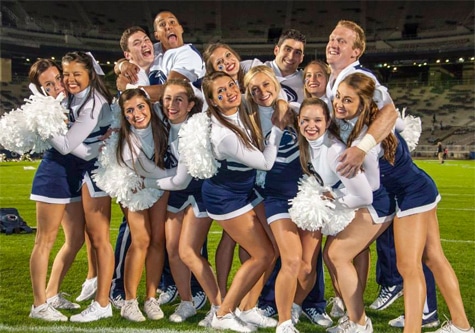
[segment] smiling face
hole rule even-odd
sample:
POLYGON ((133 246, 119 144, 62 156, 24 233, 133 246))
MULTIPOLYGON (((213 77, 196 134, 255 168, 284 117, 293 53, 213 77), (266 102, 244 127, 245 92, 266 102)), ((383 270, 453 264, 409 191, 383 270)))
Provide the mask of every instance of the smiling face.
POLYGON ((324 69, 321 65, 317 64, 309 64, 306 68, 304 72, 304 87, 307 92, 313 97, 317 97, 319 98, 325 95, 326 91, 327 79, 327 75, 324 69))
POLYGON ((195 103, 189 100, 186 89, 183 86, 172 84, 166 87, 164 91, 163 100, 163 110, 165 115, 169 120, 173 124, 178 124, 184 122, 187 118, 189 113, 193 107, 195 103))
POLYGON ((151 120, 151 111, 149 105, 143 97, 139 95, 135 95, 123 103, 123 112, 124 116, 130 125, 137 129, 142 129, 146 128, 149 124, 151 120))
POLYGON ((296 72, 299 66, 302 62, 304 58, 304 43, 300 41, 292 39, 287 39, 279 46, 275 46, 274 51, 275 61, 281 72, 283 76, 287 76, 292 74, 296 72))
POLYGON ((62 81, 62 77, 60 71, 55 67, 50 67, 38 76, 38 81, 41 86, 49 96, 56 98, 61 92, 65 93, 65 89, 62 81))
POLYGON ((346 27, 342 26, 337 26, 330 35, 328 43, 326 49, 326 59, 328 64, 334 69, 340 70, 346 67, 350 64, 357 60, 361 53, 361 50, 358 48, 353 48, 356 40, 356 32, 346 27))
POLYGON ((154 59, 153 45, 151 40, 145 33, 141 31, 137 31, 130 36, 127 41, 127 51, 124 51, 125 58, 133 62, 138 66, 144 69, 150 67, 154 59))
POLYGON ((360 99, 356 91, 345 82, 341 82, 339 86, 336 94, 333 101, 333 106, 335 118, 340 119, 349 120, 354 118, 359 115, 360 107, 360 99))
POLYGON ((240 63, 238 59, 233 52, 228 49, 224 47, 219 47, 210 55, 210 59, 213 69, 216 71, 223 71, 225 72, 235 79, 237 79, 240 68, 240 63))
POLYGON ((249 82, 247 88, 251 95, 254 102, 259 105, 268 107, 273 105, 278 96, 277 89, 272 79, 266 74, 261 72, 254 75, 254 76, 249 82))
POLYGON ((184 44, 182 35, 184 31, 178 20, 173 13, 169 12, 160 12, 156 17, 154 23, 155 32, 154 35, 157 40, 161 42, 164 51, 182 46, 184 44))
POLYGON ((227 76, 217 77, 213 82, 211 91, 212 93, 212 103, 219 108, 221 112, 225 115, 230 115, 234 114, 241 103, 241 93, 238 86, 235 81, 231 78, 227 76))
POLYGON ((324 135, 326 131, 330 124, 329 119, 326 115, 325 111, 321 105, 314 104, 310 104, 301 108, 298 119, 300 133, 304 136, 307 140, 312 141, 317 139, 324 135))
POLYGON ((62 62, 63 72, 63 80, 64 86, 68 92, 72 94, 76 94, 84 90, 89 86, 90 82, 90 76, 88 71, 84 65, 76 61, 72 61, 68 62, 62 62))

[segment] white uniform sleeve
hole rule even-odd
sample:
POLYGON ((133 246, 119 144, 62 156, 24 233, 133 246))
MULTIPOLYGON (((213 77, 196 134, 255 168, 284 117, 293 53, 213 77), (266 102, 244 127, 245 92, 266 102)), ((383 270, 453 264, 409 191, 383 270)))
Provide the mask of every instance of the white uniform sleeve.
POLYGON ((86 161, 88 161, 98 156, 100 147, 104 144, 102 141, 87 145, 82 143, 71 152, 71 154, 86 161))
POLYGON ((80 113, 76 120, 66 134, 64 135, 53 137, 50 141, 53 147, 59 152, 64 155, 70 153, 82 143, 89 136, 96 126, 101 118, 101 114, 105 108, 110 108, 108 104, 105 103, 101 106, 96 106, 96 110, 101 108, 99 112, 95 112, 86 106, 80 113))
MULTIPOLYGON (((194 82, 200 78, 204 76, 204 65, 203 61, 201 57, 196 51, 192 49, 191 45, 185 45, 175 52, 173 58, 173 64, 169 72, 174 71, 188 78, 189 82, 194 82)), ((165 57, 167 54, 165 51, 165 57)))
MULTIPOLYGON (((368 205, 372 203, 372 190, 365 173, 359 172, 357 175, 351 178, 347 178, 340 175, 338 175, 345 188, 345 195, 336 199, 337 202, 344 207, 353 209, 360 208, 368 205)), ((336 174, 336 170, 339 164, 342 164, 338 160, 339 156, 333 148, 328 151, 328 160, 331 168, 336 174)))
POLYGON ((130 167, 134 167, 138 175, 145 178, 158 178, 169 177, 176 173, 176 168, 170 169, 162 169, 156 165, 141 152, 138 157, 136 157, 132 160, 125 160, 125 163, 130 167))
POLYGON ((270 133, 267 144, 263 152, 262 152, 257 149, 250 149, 246 148, 235 134, 231 133, 227 135, 218 143, 217 150, 224 156, 234 161, 244 164, 251 168, 262 170, 270 170, 274 164, 277 154, 279 144, 284 132, 277 127, 273 126, 270 133))
POLYGON ((158 179, 154 178, 145 178, 144 183, 145 187, 157 188, 163 190, 176 191, 185 189, 188 186, 192 179, 192 175, 189 175, 188 170, 184 162, 179 162, 176 170, 176 174, 172 175, 171 177, 167 177, 158 179))

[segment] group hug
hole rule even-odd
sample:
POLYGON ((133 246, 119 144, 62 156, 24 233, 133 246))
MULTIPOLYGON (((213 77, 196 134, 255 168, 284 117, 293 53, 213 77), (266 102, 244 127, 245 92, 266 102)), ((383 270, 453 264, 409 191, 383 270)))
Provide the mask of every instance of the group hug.
POLYGON ((202 54, 192 45, 183 41, 183 26, 171 11, 161 11, 154 19, 154 44, 145 30, 137 25, 124 30, 119 43, 125 58, 118 60, 114 68, 118 95, 114 95, 104 83, 102 70, 91 53, 80 51, 67 52, 59 63, 41 58, 30 67, 29 81, 38 112, 57 107, 57 121, 37 121, 51 135, 38 139, 45 149, 34 178, 30 198, 36 202, 37 232, 30 263, 33 303, 29 317, 49 321, 91 322, 112 316, 113 308, 120 309, 120 315, 129 321, 166 320, 161 306, 179 297, 181 301, 167 320, 180 323, 197 314, 204 305, 210 309, 197 325, 207 328, 251 333, 261 328, 274 328, 277 333, 298 332, 301 315, 332 333, 374 332, 372 322, 365 312, 364 295, 370 264, 369 248, 375 241, 378 252, 378 281, 382 291, 370 308, 381 311, 402 295, 405 313, 387 324, 402 328, 404 333, 421 332, 421 327, 432 327, 439 333, 475 332, 466 315, 457 278, 442 249, 437 218, 437 206, 441 198, 434 181, 410 158, 414 135, 398 112, 387 88, 358 61, 366 47, 364 30, 353 21, 340 20, 328 38, 325 61, 312 59, 303 67, 306 37, 294 28, 283 32, 273 49, 274 60, 243 59, 226 43, 218 42, 207 45, 202 54), (93 301, 85 309, 67 318, 59 309, 81 309, 61 292, 61 284, 84 242, 87 248, 88 266, 83 289, 76 302, 93 301), (118 201, 124 217, 114 249, 109 234, 112 198, 118 201), (215 258, 208 258, 207 235, 214 220, 223 230, 215 258), (451 316, 439 329, 435 289, 436 284, 447 305, 451 316), (48 272, 50 253, 61 226, 66 239, 48 272), (240 264, 234 274, 230 274, 237 244, 240 264), (136 294, 145 270, 145 295, 136 294), (324 266, 331 278, 332 286, 324 285, 324 266), (332 298, 328 305, 324 293, 331 288, 332 298))

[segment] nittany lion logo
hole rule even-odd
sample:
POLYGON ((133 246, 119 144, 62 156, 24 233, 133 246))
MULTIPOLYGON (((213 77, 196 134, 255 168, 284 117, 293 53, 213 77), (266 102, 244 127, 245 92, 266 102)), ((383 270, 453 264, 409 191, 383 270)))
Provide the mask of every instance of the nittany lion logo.
POLYGON ((167 80, 167 76, 160 70, 154 70, 149 73, 149 77, 150 85, 160 85, 165 84, 167 80))
POLYGON ((282 90, 286 93, 288 100, 288 102, 297 102, 298 100, 298 96, 297 92, 290 87, 283 84, 281 84, 281 86, 282 90))

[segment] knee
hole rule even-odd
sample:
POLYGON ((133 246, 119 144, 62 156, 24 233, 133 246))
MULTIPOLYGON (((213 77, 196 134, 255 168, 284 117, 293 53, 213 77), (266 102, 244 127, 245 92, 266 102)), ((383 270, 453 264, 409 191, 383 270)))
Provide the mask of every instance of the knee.
POLYGON ((131 246, 135 247, 136 249, 140 249, 145 251, 149 248, 150 244, 150 237, 148 234, 144 233, 145 234, 137 235, 133 236, 132 239, 131 246))
POLYGON ((301 270, 302 265, 302 261, 300 256, 296 255, 292 255, 290 256, 282 256, 281 259, 282 263, 281 268, 281 272, 282 270, 289 274, 293 274, 294 275, 301 270))
POLYGON ((316 271, 314 267, 312 267, 311 263, 305 262, 306 261, 301 261, 300 270, 300 274, 305 276, 306 277, 316 274, 316 271))
POLYGON ((403 278, 407 278, 416 275, 421 275, 423 274, 421 261, 407 260, 401 259, 400 260, 398 256, 397 261, 397 268, 400 274, 403 278))

